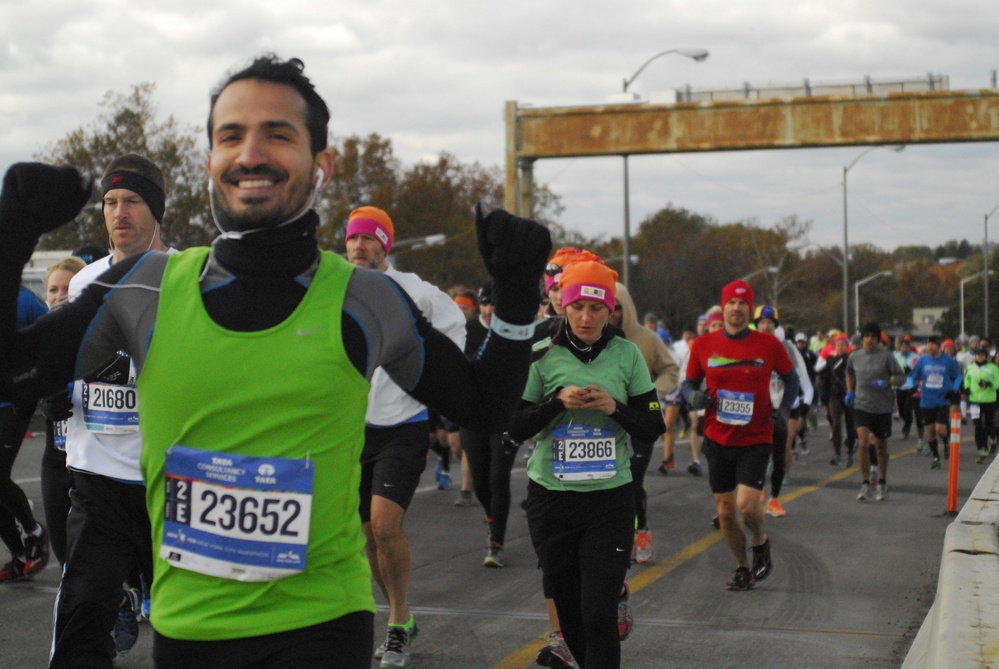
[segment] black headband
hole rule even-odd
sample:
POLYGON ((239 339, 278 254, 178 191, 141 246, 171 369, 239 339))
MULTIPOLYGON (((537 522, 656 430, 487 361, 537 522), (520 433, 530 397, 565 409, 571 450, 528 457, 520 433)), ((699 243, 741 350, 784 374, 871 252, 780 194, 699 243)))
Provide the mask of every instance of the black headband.
POLYGON ((157 222, 161 222, 165 209, 165 194, 161 188, 153 182, 136 172, 124 170, 117 170, 106 175, 101 181, 102 195, 106 194, 109 190, 121 188, 132 191, 139 195, 146 203, 157 222))

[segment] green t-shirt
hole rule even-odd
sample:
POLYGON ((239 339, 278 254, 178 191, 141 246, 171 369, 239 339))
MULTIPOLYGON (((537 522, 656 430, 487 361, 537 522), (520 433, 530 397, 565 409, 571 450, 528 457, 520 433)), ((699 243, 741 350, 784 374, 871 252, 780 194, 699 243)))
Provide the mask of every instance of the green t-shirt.
POLYGON ((278 326, 255 332, 231 332, 211 320, 204 307, 197 281, 208 249, 192 249, 170 257, 164 273, 156 321, 145 366, 139 378, 140 422, 144 440, 141 462, 153 535, 154 565, 152 624, 165 636, 186 640, 232 639, 281 632, 325 622, 355 611, 376 611, 359 515, 360 457, 369 384, 351 364, 344 349, 340 325, 343 300, 353 267, 340 258, 324 252, 314 279, 297 309, 278 326), (295 484, 285 482, 285 467, 298 477, 295 484), (269 569, 285 577, 259 575, 269 569))
MULTIPOLYGON (((548 489, 583 491, 615 488, 632 481, 629 464, 631 450, 627 433, 615 420, 600 411, 575 409, 562 412, 536 436, 535 449, 528 463, 528 477, 548 489)), ((628 399, 654 390, 647 367, 638 348, 631 342, 615 336, 601 353, 588 364, 582 362, 563 346, 554 346, 541 358, 532 364, 522 398, 526 401, 536 403, 559 387, 596 385, 602 387, 617 401, 627 403, 628 399)))

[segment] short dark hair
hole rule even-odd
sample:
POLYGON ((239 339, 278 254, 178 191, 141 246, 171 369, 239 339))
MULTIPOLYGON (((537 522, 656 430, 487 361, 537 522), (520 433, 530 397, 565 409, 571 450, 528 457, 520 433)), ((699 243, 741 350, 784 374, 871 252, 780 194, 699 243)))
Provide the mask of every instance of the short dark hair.
POLYGON ((881 333, 881 328, 877 322, 872 321, 864 324, 861 330, 861 335, 866 337, 867 336, 872 336, 880 339, 881 333))
POLYGON ((310 135, 310 147, 314 156, 328 147, 328 125, 330 118, 330 112, 326 103, 316 91, 312 82, 303 74, 304 62, 296 57, 283 61, 273 53, 267 53, 257 58, 247 67, 228 76, 211 94, 207 130, 209 147, 212 148, 213 111, 218 98, 227 86, 237 81, 249 79, 287 85, 296 89, 306 102, 306 125, 310 135))

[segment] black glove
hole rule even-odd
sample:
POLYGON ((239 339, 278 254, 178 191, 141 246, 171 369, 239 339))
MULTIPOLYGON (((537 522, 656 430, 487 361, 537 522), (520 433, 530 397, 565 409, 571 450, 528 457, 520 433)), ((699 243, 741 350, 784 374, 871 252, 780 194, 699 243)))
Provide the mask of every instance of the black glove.
POLYGON ((779 427, 783 427, 786 431, 790 414, 790 409, 782 405, 774 410, 772 417, 772 423, 779 427))
POLYGON ((712 399, 710 395, 701 391, 692 391, 687 399, 689 408, 694 411, 699 411, 706 408, 711 405, 712 399))
POLYGON ((960 392, 956 391, 950 391, 946 393, 946 398, 952 405, 956 405, 960 403, 961 397, 960 392))
POLYGON ((992 383, 991 381, 987 380, 980 380, 978 383, 980 388, 991 388, 993 384, 992 383))
POLYGON ((56 167, 40 163, 18 163, 7 169, 0 194, 0 252, 5 260, 23 266, 29 259, 40 236, 69 222, 78 214, 93 192, 92 178, 83 176, 73 167, 56 167))
POLYGON ((499 208, 485 214, 481 203, 476 206, 476 225, 479 251, 487 270, 493 279, 495 298, 495 313, 502 320, 513 325, 525 325, 534 322, 540 300, 540 281, 551 250, 551 239, 548 229, 533 221, 515 216, 499 208))
POLYGON ((67 419, 73 415, 72 409, 73 405, 72 400, 68 393, 64 392, 52 395, 39 401, 38 407, 46 419, 54 423, 67 419))

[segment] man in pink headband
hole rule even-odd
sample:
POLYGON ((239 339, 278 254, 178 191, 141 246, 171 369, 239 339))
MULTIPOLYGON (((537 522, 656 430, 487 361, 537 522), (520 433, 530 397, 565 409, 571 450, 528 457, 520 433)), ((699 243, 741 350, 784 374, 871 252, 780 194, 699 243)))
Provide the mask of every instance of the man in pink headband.
MULTIPOLYGON (((427 408, 402 390, 381 368, 372 377, 365 423, 365 441, 361 456, 360 512, 366 541, 365 549, 374 578, 389 603, 389 629, 385 643, 376 652, 382 666, 405 666, 409 661, 409 645, 418 630, 408 606, 408 586, 411 568, 411 548, 403 529, 403 521, 425 465, 431 430, 427 408)), ((346 231, 347 258, 353 265, 383 272, 403 289, 433 326, 463 348, 465 341, 465 316, 451 297, 415 274, 399 272, 386 261, 394 239, 394 227, 388 214, 380 208, 365 205, 351 212, 346 231)))
POLYGON ((347 241, 360 237, 367 238, 381 248, 380 253, 377 248, 369 249, 370 244, 356 244, 352 251, 348 243, 348 260, 356 265, 379 269, 383 269, 384 259, 390 252, 394 239, 394 227, 390 218, 384 210, 370 206, 362 206, 351 212, 347 226, 346 237, 347 241), (375 256, 381 255, 376 261, 372 257, 372 251, 375 256), (355 262, 363 258, 366 262, 355 262))

